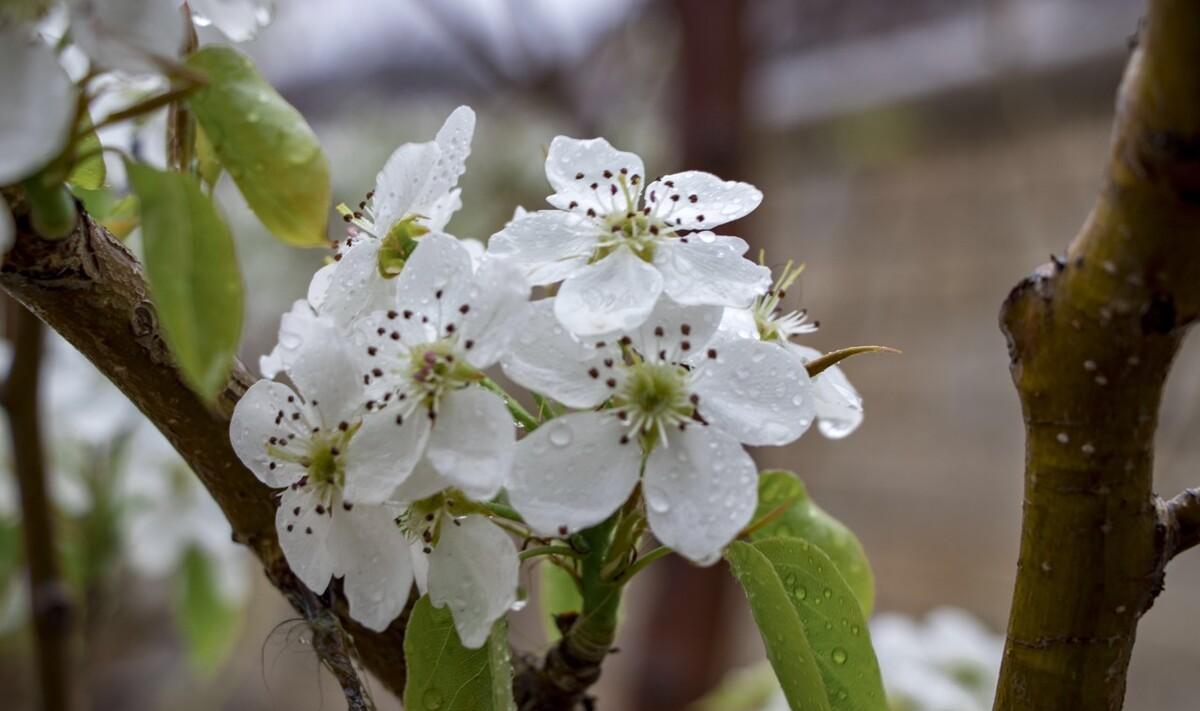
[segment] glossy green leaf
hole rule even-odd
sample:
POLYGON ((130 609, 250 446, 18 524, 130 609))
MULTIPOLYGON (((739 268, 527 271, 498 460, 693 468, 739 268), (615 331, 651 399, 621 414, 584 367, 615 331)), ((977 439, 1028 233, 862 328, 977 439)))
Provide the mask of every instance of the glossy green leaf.
POLYGON ((204 185, 211 191, 219 179, 223 171, 223 168, 211 142, 202 128, 197 126, 195 146, 197 173, 204 185))
POLYGON ((759 505, 753 520, 757 521, 766 516, 772 516, 770 521, 753 531, 750 539, 757 540, 773 537, 788 537, 804 539, 816 545, 831 558, 859 601, 865 616, 870 616, 873 606, 875 592, 873 575, 867 557, 857 537, 844 525, 816 505, 808 495, 805 485, 791 472, 774 470, 762 472, 759 483, 759 505))
POLYGON ((196 393, 213 400, 227 381, 240 335, 243 313, 243 296, 233 239, 219 212, 193 176, 164 171, 132 162, 126 164, 130 181, 140 203, 146 272, 161 328, 183 376, 196 393))
POLYGON ((297 110, 287 103, 259 73, 247 57, 228 47, 208 46, 187 58, 188 66, 203 73, 209 82, 189 97, 188 102, 213 151, 263 224, 279 239, 292 245, 315 247, 327 246, 326 226, 330 201, 330 179, 327 161, 314 133, 297 110))
POLYGON ((729 546, 726 555, 735 576, 745 590, 753 616, 762 636, 768 657, 791 708, 795 711, 831 711, 820 669, 814 651, 809 645, 801 619, 782 580, 769 559, 752 544, 736 540, 729 546))
POLYGON ((219 594, 211 561, 196 549, 192 549, 185 556, 178 577, 176 620, 186 644, 189 657, 194 667, 203 674, 209 675, 217 671, 228 658, 236 643, 242 622, 242 609, 224 600, 219 594))
POLYGON ((486 643, 479 650, 462 647, 449 608, 435 608, 426 595, 414 606, 405 635, 404 650, 407 667, 404 707, 413 711, 516 711, 512 693, 512 669, 509 654, 506 622, 502 619, 497 621, 486 643))
POLYGON ((79 130, 87 130, 75 148, 75 154, 82 157, 73 167, 67 179, 68 184, 73 187, 78 187, 91 190, 96 190, 102 187, 106 178, 106 167, 101 149, 101 143, 97 133, 93 130, 90 118, 85 114, 80 123, 79 130))
POLYGON ((555 618, 564 613, 579 612, 583 605, 581 596, 574 580, 569 573, 558 566, 544 561, 538 568, 540 577, 539 596, 546 638, 550 642, 556 641, 562 636, 555 618))
POLYGON ((832 711, 887 711, 888 707, 877 660, 871 644, 868 627, 858 601, 830 558, 817 546, 804 540, 792 538, 771 538, 754 542, 754 546, 769 562, 782 582, 787 597, 803 625, 808 644, 814 654, 832 711))

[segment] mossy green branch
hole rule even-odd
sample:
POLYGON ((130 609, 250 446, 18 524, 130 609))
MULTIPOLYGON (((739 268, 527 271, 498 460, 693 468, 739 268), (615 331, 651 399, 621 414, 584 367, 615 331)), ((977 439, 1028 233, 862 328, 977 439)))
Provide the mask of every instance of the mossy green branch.
POLYGON ((1005 653, 995 709, 1109 711, 1121 708, 1137 622, 1162 588, 1164 567, 1171 554, 1171 515, 1152 490, 1153 443, 1163 384, 1185 332, 1200 312, 1200 71, 1200 4, 1194 0, 1152 0, 1122 84, 1105 185, 1092 213, 1066 254, 1018 284, 1004 304, 1000 321, 1009 343, 1012 375, 1021 399, 1026 427, 1025 503, 1019 562, 1005 653))

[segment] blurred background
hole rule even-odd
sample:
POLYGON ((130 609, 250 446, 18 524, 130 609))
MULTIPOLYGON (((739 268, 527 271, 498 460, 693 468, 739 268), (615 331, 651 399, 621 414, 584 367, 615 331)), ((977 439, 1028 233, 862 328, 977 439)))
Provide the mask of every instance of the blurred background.
MULTIPOLYGON (((687 168, 753 182, 765 192, 765 203, 735 232, 767 251, 768 264, 805 261, 808 269, 791 293, 822 325, 804 344, 824 350, 873 342, 903 349, 903 356, 863 356, 844 367, 865 401, 866 422, 846 440, 826 441, 815 430, 790 447, 757 452, 760 465, 796 470, 819 503, 858 533, 875 568, 879 610, 919 617, 942 605, 963 608, 996 632, 1006 621, 1017 555, 1023 455, 1022 423, 996 315, 1008 288, 1072 239, 1100 185, 1116 89, 1142 7, 1136 0, 546 0, 278 0, 274 21, 244 48, 315 127, 332 162, 336 200, 357 203, 391 150, 400 142, 428 140, 454 105, 470 103, 480 118, 463 185, 464 208, 449 225, 456 235, 486 239, 521 205, 537 210, 549 190, 541 170, 545 149, 554 135, 602 136, 645 157, 651 176, 687 168)), ((88 680, 95 709, 315 709, 343 707, 336 684, 322 673, 291 610, 248 561, 242 561, 243 585, 204 587, 220 638, 195 643, 196 630, 177 622, 195 571, 182 564, 170 576, 126 576, 118 541, 94 591, 102 602, 88 619, 88 680)), ((729 671, 763 657, 739 589, 721 568, 698 569, 670 559, 632 586, 626 625, 597 691, 600 709, 683 709, 729 671)), ((1200 666, 1200 556, 1174 562, 1165 591, 1141 624, 1129 682, 1128 709, 1193 710, 1190 675, 1200 666)), ((325 254, 289 250, 264 236, 234 190, 219 191, 238 234, 243 273, 251 289, 243 358, 250 365, 273 345, 280 314, 301 296, 325 254)), ((1168 496, 1197 482, 1200 371, 1194 347, 1186 350, 1173 372, 1159 436, 1157 487, 1168 496)), ((0 647, 0 685, 23 708, 31 664, 15 592, 0 647)), ((535 613, 516 614, 514 642, 534 654, 548 647, 535 613)), ((380 690, 380 708, 398 707, 380 690)))

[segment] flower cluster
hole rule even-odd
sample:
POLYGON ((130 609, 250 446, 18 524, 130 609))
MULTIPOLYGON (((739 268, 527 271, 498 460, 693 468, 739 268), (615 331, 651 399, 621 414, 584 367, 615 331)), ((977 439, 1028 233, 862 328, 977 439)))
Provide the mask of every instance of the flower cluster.
POLYGON ((494 621, 517 601, 519 554, 510 532, 537 540, 567 539, 623 510, 637 511, 661 543, 699 564, 711 564, 752 517, 757 501, 757 468, 744 446, 788 445, 819 419, 824 434, 844 437, 862 419, 859 397, 834 367, 810 379, 804 364, 818 354, 789 340, 814 329, 802 313, 785 311, 780 304, 799 271, 788 267, 775 283, 768 268, 745 258, 746 242, 711 230, 751 213, 763 198, 755 187, 693 170, 649 180, 640 158, 599 139, 554 138, 545 164, 553 209, 518 214, 482 247, 444 231, 461 202, 457 185, 470 150, 475 113, 460 106, 431 142, 401 145, 386 161, 371 192, 357 206, 340 208, 349 227, 328 265, 315 273, 307 295, 282 317, 278 345, 259 364, 266 378, 285 374, 291 385, 265 379, 252 386, 236 407, 230 433, 240 458, 264 483, 281 490, 277 521, 282 549, 299 578, 318 593, 340 576, 353 618, 382 630, 401 612, 414 583, 438 606, 449 605, 463 644, 482 645, 494 621), (537 399, 539 416, 532 416, 487 373, 495 367, 537 399), (530 300, 533 286, 553 296, 530 300))

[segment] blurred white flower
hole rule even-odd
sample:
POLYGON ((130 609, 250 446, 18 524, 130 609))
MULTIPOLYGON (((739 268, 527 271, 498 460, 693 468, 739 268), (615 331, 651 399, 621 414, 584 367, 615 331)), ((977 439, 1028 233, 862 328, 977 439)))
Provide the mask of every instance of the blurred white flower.
POLYGON ((176 60, 182 51, 187 24, 178 0, 71 0, 71 37, 97 67, 107 70, 119 70, 134 73, 159 73, 162 61, 176 60))
MULTIPOLYGON (((75 114, 76 90, 51 48, 33 36, 28 27, 18 26, 0 27, 0 185, 8 185, 30 176, 51 160, 62 150, 70 136, 75 114)), ((0 196, 0 255, 8 251, 15 237, 15 230, 10 209, 0 196)))
POLYGON ((149 578, 164 578, 178 570, 188 552, 195 548, 207 558, 216 577, 216 589, 223 599, 231 603, 241 602, 248 591, 250 554, 245 548, 233 543, 231 528, 222 511, 177 453, 160 433, 146 421, 142 421, 128 443, 127 453, 119 483, 119 492, 125 507, 121 520, 128 559, 134 569, 149 578))
POLYGON ((212 27, 218 30, 231 42, 243 42, 254 38, 260 29, 268 24, 272 18, 274 4, 272 0, 187 0, 195 23, 200 27, 212 27))

